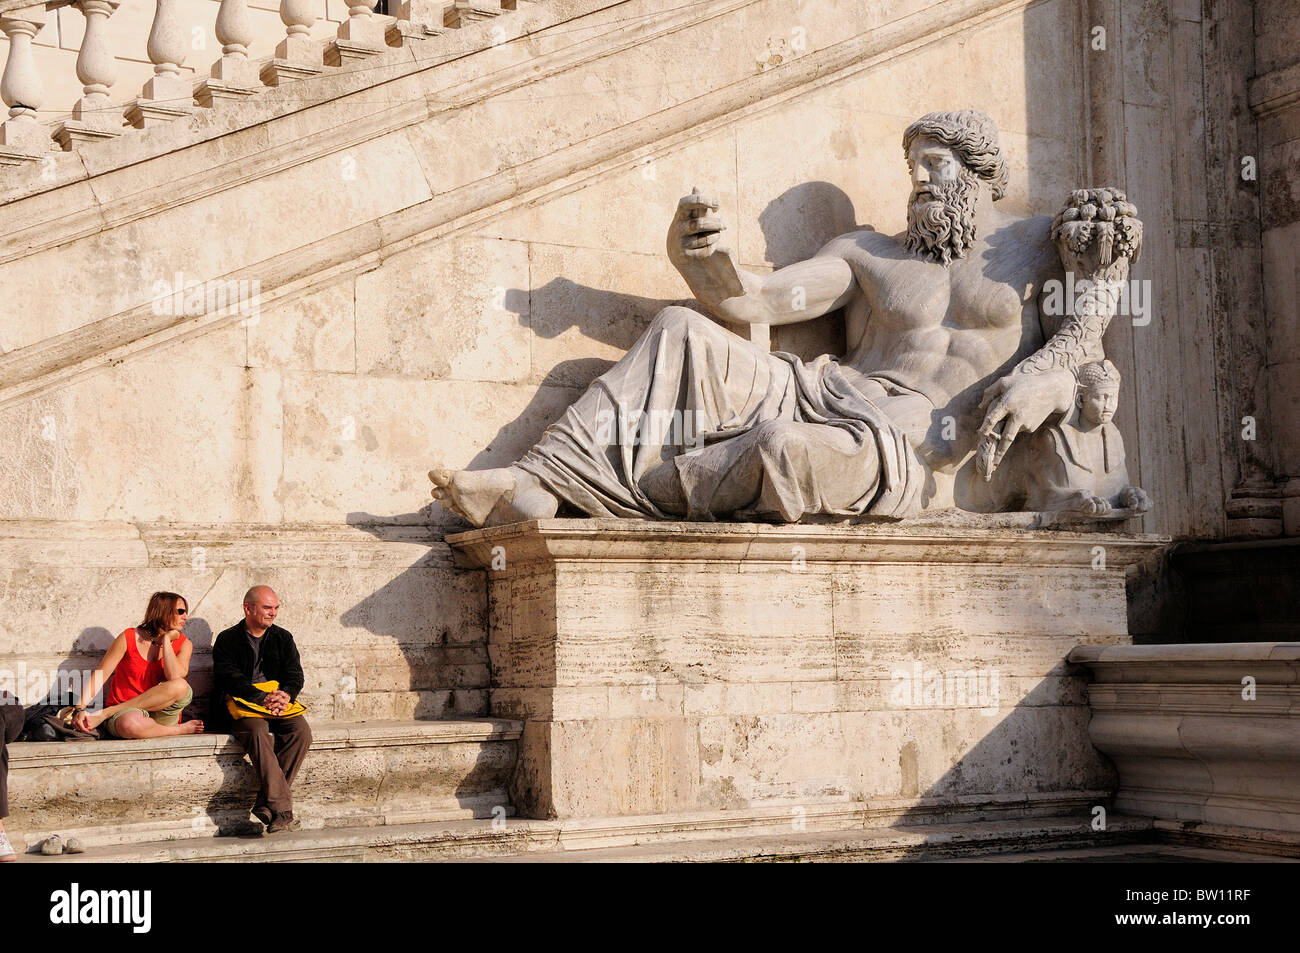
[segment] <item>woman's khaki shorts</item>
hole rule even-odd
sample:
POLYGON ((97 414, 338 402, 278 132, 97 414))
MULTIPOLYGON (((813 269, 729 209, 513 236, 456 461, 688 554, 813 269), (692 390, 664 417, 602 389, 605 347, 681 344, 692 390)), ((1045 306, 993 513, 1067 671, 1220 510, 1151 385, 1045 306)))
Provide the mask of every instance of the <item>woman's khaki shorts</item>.
POLYGON ((165 726, 176 726, 179 722, 182 711, 193 701, 193 690, 188 688, 185 696, 166 708, 154 712, 150 712, 136 708, 125 708, 117 712, 104 721, 101 726, 108 734, 114 737, 123 737, 115 731, 115 724, 119 718, 131 711, 138 711, 153 719, 157 724, 165 726))

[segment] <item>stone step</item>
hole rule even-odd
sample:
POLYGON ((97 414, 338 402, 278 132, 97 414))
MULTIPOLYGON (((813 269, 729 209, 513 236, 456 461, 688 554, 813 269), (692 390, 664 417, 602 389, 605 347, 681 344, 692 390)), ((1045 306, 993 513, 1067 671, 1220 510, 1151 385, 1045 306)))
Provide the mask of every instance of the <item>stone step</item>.
MULTIPOLYGON (((146 740, 15 744, 10 746, 10 817, 5 824, 16 847, 26 849, 53 833, 79 838, 89 849, 145 844, 156 850, 160 842, 214 843, 214 836, 246 824, 257 786, 242 750, 227 733, 146 740)), ((425 721, 323 722, 311 725, 315 741, 294 785, 295 811, 308 831, 335 828, 363 828, 511 815, 506 788, 515 763, 521 723, 497 718, 425 721)))
POLYGON ((1150 841, 1154 833, 1150 819, 1111 816, 1105 832, 1096 832, 1080 817, 1054 817, 939 825, 911 825, 882 828, 755 835, 747 829, 720 838, 714 825, 701 825, 698 837, 676 824, 671 839, 639 844, 622 843, 632 825, 627 818, 573 823, 513 819, 507 822, 483 820, 300 831, 269 836, 141 843, 55 858, 27 855, 22 861, 46 863, 385 861, 615 862, 869 861, 936 860, 1070 849, 1092 849, 1150 841), (606 847, 591 836, 595 826, 603 827, 606 847), (581 849, 563 849, 572 836, 581 849))

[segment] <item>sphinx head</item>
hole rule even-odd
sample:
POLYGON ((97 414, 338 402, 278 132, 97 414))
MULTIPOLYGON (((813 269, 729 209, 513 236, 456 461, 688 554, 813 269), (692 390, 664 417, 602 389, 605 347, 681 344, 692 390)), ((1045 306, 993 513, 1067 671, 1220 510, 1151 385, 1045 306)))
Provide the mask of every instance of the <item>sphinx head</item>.
POLYGON ((1090 426, 1110 423, 1114 416, 1120 387, 1120 375, 1116 367, 1108 360, 1081 366, 1076 373, 1077 388, 1076 401, 1081 419, 1090 426))
POLYGON ((930 113, 910 124, 902 139, 913 183, 908 206, 907 248, 946 266, 954 257, 962 258, 975 239, 975 217, 981 182, 987 183, 994 202, 1005 194, 1008 176, 995 125, 989 116, 974 110, 930 113))

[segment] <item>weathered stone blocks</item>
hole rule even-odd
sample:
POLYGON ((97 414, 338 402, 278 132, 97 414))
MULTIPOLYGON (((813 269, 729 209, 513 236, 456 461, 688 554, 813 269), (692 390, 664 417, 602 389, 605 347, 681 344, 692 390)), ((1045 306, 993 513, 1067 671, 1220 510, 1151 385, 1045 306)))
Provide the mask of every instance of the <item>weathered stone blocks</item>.
POLYGON ((465 564, 487 569, 491 712, 526 720, 511 798, 522 815, 566 818, 784 806, 792 810, 827 802, 927 806, 990 804, 1028 791, 1061 803, 1107 787, 1113 777, 1088 740, 1081 677, 1064 659, 1078 642, 1127 643, 1124 570, 1163 545, 1162 537, 924 524, 783 527, 558 519, 511 525, 448 537, 465 564))

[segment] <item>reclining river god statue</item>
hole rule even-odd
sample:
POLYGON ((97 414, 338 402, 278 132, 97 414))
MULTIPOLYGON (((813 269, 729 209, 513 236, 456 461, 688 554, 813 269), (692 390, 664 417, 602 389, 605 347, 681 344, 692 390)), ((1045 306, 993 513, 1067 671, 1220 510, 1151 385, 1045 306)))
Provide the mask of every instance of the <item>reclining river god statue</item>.
MULTIPOLYGON (((983 513, 1021 509, 1029 496, 1062 500, 1091 498, 1053 482, 1053 494, 1036 493, 1032 470, 1044 451, 1017 436, 1057 422, 1076 408, 1077 370, 1104 360, 1101 340, 1141 246, 1141 223, 1123 193, 1113 189, 1077 190, 1055 218, 1016 219, 993 210, 1007 189, 1008 173, 993 120, 974 110, 929 113, 908 126, 902 141, 911 179, 906 232, 890 237, 867 227, 833 239, 811 258, 763 276, 744 271, 724 246, 717 202, 697 191, 681 199, 667 235, 668 255, 709 317, 683 307, 665 308, 615 367, 602 374, 521 459, 509 467, 480 471, 432 469, 433 498, 477 526, 552 517, 563 502, 591 516, 658 519, 798 521, 871 517, 902 518, 951 506, 983 513), (780 325, 809 320, 840 308, 845 322, 847 354, 805 361, 743 339, 719 323, 780 325), (1062 303, 1061 286, 1079 290, 1062 303)), ((1139 491, 1107 515, 1126 515, 1150 505, 1139 491)))

